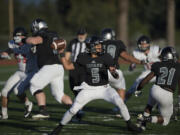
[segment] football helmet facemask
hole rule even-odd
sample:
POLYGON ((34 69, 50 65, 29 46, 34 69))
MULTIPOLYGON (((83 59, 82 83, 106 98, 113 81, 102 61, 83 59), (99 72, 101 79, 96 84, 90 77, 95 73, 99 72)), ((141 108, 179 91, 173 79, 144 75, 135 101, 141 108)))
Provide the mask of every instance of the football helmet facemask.
POLYGON ((36 35, 39 31, 43 30, 48 29, 47 23, 43 20, 38 18, 39 19, 36 19, 32 22, 31 27, 31 31, 33 35, 36 35))
POLYGON ((26 32, 25 28, 21 27, 17 27, 17 29, 16 27, 13 33, 13 38, 14 42, 18 44, 21 43, 21 42, 23 38, 22 36, 26 37, 27 35, 27 30, 26 32))
POLYGON ((114 30, 113 30, 109 28, 106 28, 102 30, 101 35, 103 41, 111 40, 115 40, 115 38, 116 34, 115 34, 114 30))
POLYGON ((177 59, 177 54, 174 48, 169 46, 164 48, 163 48, 160 54, 160 56, 159 56, 162 61, 165 61, 174 60, 176 63, 177 59))
POLYGON ((93 53, 99 55, 103 54, 104 51, 103 50, 102 42, 103 42, 100 37, 96 36, 91 36, 93 37, 87 38, 86 43, 87 49, 86 50, 87 52, 92 54, 93 53), (98 45, 101 44, 101 52, 97 51, 96 46, 97 45, 98 45))
POLYGON ((139 50, 144 52, 150 48, 150 41, 149 37, 148 37, 144 35, 140 37, 139 36, 137 43, 138 48, 139 50))

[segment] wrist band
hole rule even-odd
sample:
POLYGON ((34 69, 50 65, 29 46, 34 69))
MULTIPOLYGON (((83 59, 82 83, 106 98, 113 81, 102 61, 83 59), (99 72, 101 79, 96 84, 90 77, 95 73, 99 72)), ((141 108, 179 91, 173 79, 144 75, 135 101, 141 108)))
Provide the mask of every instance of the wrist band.
POLYGON ((59 53, 60 57, 65 57, 65 53, 60 53, 60 55, 59 53))

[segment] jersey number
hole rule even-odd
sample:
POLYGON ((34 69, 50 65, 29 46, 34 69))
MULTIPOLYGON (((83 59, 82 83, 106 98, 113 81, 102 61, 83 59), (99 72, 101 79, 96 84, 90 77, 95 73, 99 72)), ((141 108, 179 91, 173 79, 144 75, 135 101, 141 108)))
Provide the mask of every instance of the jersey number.
POLYGON ((108 45, 107 50, 108 55, 109 53, 114 59, 115 57, 116 46, 112 45, 108 45))
POLYGON ((171 68, 168 72, 168 68, 166 67, 161 67, 160 69, 160 73, 162 73, 161 76, 158 77, 158 82, 156 83, 160 84, 164 84, 171 85, 172 83, 172 79, 173 81, 174 74, 176 70, 173 68, 171 68))
POLYGON ((99 83, 100 81, 99 72, 99 68, 93 68, 91 69, 92 77, 92 83, 99 83))

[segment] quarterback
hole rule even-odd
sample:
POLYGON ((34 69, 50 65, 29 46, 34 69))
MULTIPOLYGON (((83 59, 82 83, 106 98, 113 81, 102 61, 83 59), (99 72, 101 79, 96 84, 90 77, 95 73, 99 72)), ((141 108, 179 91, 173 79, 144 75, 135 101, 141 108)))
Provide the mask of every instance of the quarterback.
MULTIPOLYGON (((62 127, 66 125, 78 111, 91 101, 98 99, 104 99, 104 100, 112 103, 119 107, 121 113, 123 117, 127 124, 128 129, 132 131, 140 131, 140 128, 138 128, 134 125, 132 124, 130 120, 130 116, 127 108, 122 99, 118 94, 115 89, 112 88, 108 83, 108 73, 107 68, 115 78, 119 76, 115 76, 116 71, 114 65, 113 59, 112 58, 109 54, 105 53, 103 53, 103 51, 100 38, 96 36, 91 36, 89 44, 87 44, 87 46, 89 53, 83 53, 78 56, 77 61, 78 64, 83 67, 85 75, 84 81, 81 85, 82 89, 78 94, 72 106, 64 115, 59 125, 52 131, 51 135, 57 135, 61 132, 62 127)), ((74 69, 74 67, 73 63, 69 63, 64 57, 64 53, 60 53, 61 59, 62 62, 65 68, 66 69, 71 70, 69 69, 74 69)))

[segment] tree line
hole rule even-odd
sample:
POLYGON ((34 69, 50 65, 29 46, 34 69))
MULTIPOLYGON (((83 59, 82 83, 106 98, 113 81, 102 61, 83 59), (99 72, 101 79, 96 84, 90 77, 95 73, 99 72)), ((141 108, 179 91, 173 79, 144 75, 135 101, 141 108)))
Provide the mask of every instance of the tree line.
MULTIPOLYGON (((86 27, 89 33, 99 35, 101 30, 106 27, 114 29, 118 34, 121 27, 122 30, 123 26, 119 27, 118 18, 119 20, 120 7, 123 1, 127 1, 125 0, 42 0, 38 2, 38 3, 34 1, 26 2, 22 0, 14 0, 14 27, 19 26, 24 26, 30 33, 30 25, 32 21, 36 18, 41 18, 45 20, 48 24, 49 28, 58 32, 60 36, 65 37, 68 41, 75 36, 78 29, 82 26, 86 27)), ((161 39, 166 39, 167 25, 167 0, 127 0, 128 1, 128 16, 127 29, 129 45, 133 45, 137 37, 142 34, 145 34, 149 36, 154 40, 161 39)), ((9 40, 8 36, 9 32, 8 6, 8 0, 0 0, 0 12, 1 16, 0 27, 0 43, 2 44, 1 48, 3 48, 5 43, 9 40)), ((176 23, 180 21, 180 16, 178 13, 180 9, 180 1, 175 0, 176 11, 175 18, 175 26, 176 44, 180 44, 180 41, 178 37, 180 32, 180 24, 176 23)))

